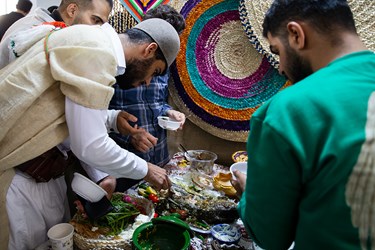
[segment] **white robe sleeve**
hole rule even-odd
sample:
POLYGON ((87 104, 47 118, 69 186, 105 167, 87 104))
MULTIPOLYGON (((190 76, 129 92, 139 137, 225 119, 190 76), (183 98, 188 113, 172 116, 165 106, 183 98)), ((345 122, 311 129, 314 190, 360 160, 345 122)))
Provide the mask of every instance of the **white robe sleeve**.
POLYGON ((107 173, 117 178, 121 177, 125 177, 133 179, 141 179, 145 177, 148 171, 147 162, 134 154, 122 148, 118 145, 108 136, 106 124, 115 124, 112 122, 107 122, 108 116, 107 110, 100 110, 87 108, 71 101, 69 98, 66 98, 65 109, 66 119, 68 127, 71 144, 71 149, 76 156, 82 161, 89 165, 107 173))

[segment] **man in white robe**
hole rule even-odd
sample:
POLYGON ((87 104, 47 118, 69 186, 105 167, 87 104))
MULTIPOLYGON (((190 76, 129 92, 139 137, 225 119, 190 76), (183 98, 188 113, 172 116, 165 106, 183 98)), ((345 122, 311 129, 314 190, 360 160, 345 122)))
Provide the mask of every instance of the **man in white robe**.
MULTIPOLYGON (((77 25, 53 32, 35 44, 15 61, 0 71, 0 125, 2 129, 0 133, 0 181, 5 184, 1 194, 1 204, 4 204, 7 188, 14 175, 14 167, 43 153, 62 142, 69 136, 73 153, 81 160, 116 177, 126 177, 136 179, 144 179, 159 188, 169 188, 170 183, 165 170, 149 163, 121 148, 107 136, 108 129, 121 129, 121 112, 106 110, 113 93, 111 86, 115 81, 114 77, 125 56, 128 76, 130 82, 134 87, 144 83, 148 84, 154 74, 161 74, 173 61, 178 53, 179 45, 178 34, 171 25, 160 19, 152 19, 136 25, 134 33, 145 33, 151 40, 147 42, 136 41, 129 34, 121 35, 115 39, 109 39, 107 33, 102 28, 77 25), (143 73, 136 76, 130 74, 137 71, 137 62, 149 62, 143 69, 143 73), (123 49, 123 53, 116 52, 123 49)), ((2 209, 1 213, 2 217, 2 229, 8 225, 2 209)), ((19 240, 23 237, 15 232, 10 233, 19 240)), ((7 203, 7 211, 13 213, 17 206, 9 208, 7 203)), ((37 209, 40 217, 50 217, 37 209)), ((21 206, 17 208, 25 212, 30 208, 21 206)), ((24 235, 36 234, 28 232, 24 235)), ((45 231, 49 225, 44 225, 45 231)))

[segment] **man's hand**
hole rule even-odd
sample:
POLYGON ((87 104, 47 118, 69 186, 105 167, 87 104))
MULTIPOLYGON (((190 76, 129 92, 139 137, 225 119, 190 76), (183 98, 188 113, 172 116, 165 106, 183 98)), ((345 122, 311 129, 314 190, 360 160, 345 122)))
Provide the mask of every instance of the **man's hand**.
POLYGON ((137 122, 138 118, 124 111, 120 111, 120 112, 117 117, 117 128, 119 132, 123 135, 129 135, 136 132, 138 128, 137 125, 133 127, 128 123, 131 122, 137 122))
POLYGON ((174 110, 169 110, 168 109, 167 114, 168 117, 181 122, 179 129, 179 130, 182 129, 186 119, 185 114, 182 113, 178 111, 174 110))
POLYGON ((131 139, 130 141, 134 148, 144 153, 146 152, 156 145, 157 143, 158 138, 155 137, 146 131, 144 130, 138 129, 136 132, 131 135, 131 139))
POLYGON ((247 176, 239 171, 237 170, 236 169, 233 173, 236 178, 236 180, 234 179, 231 180, 231 182, 234 188, 236 189, 238 197, 240 198, 241 197, 243 192, 245 191, 246 181, 247 176))
POLYGON ((171 183, 167 175, 166 170, 162 168, 157 166, 150 163, 148 163, 148 170, 147 174, 144 179, 144 180, 148 182, 157 190, 164 189, 166 190, 170 188, 171 187, 171 183))
POLYGON ((112 176, 106 176, 99 184, 99 186, 103 188, 107 193, 107 198, 110 199, 111 199, 112 195, 115 190, 117 182, 116 183, 116 178, 112 176))

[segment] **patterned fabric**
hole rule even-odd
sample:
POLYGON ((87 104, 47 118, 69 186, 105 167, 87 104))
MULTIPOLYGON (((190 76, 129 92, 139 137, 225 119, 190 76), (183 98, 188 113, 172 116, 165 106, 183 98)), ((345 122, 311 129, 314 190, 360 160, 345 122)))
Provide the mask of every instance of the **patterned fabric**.
POLYGON ((141 21, 144 15, 148 10, 156 7, 161 4, 168 4, 170 0, 120 0, 122 5, 123 5, 130 14, 139 22, 141 21))
POLYGON ((259 54, 250 44, 240 22, 237 0, 193 0, 186 3, 181 10, 181 14, 186 18, 187 27, 181 36, 181 50, 176 60, 176 64, 171 66, 174 83, 170 88, 171 97, 181 111, 190 115, 188 119, 206 131, 223 139, 242 142, 246 141, 249 129, 249 119, 256 109, 286 85, 286 79, 277 72, 264 57, 259 54))
POLYGON ((153 77, 151 83, 148 87, 142 86, 127 90, 123 90, 119 88, 118 84, 114 85, 115 89, 115 93, 111 101, 110 106, 111 109, 124 110, 132 114, 138 118, 137 125, 145 129, 154 136, 158 138, 158 142, 156 146, 146 153, 139 152, 129 143, 130 137, 114 134, 110 135, 118 144, 139 156, 147 161, 155 164, 161 166, 165 165, 169 161, 169 157, 167 145, 167 135, 166 130, 162 129, 158 124, 157 117, 163 115, 171 108, 167 103, 168 91, 168 83, 169 73, 164 76, 153 77))
POLYGON ((134 26, 138 23, 135 19, 126 9, 122 3, 121 0, 114 0, 113 3, 113 7, 109 17, 108 22, 116 31, 118 33, 123 33, 128 29, 132 28, 134 26))

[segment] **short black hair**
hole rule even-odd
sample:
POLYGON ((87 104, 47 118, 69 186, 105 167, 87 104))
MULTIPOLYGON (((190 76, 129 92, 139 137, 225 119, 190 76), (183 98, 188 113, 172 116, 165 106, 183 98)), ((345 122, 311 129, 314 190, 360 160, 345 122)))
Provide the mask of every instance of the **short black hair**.
POLYGON ((31 10, 32 6, 33 5, 31 1, 27 0, 19 0, 16 6, 16 9, 19 10, 23 11, 27 13, 31 10))
POLYGON ((268 32, 275 36, 279 36, 286 33, 286 24, 291 21, 301 21, 308 22, 317 32, 324 33, 332 32, 338 29, 350 31, 356 33, 355 23, 352 12, 346 0, 275 0, 266 14, 263 24, 263 36, 267 37, 268 32))
MULTIPOLYGON (((131 28, 133 29, 128 29, 123 33, 127 35, 131 42, 131 43, 136 44, 150 43, 155 42, 152 38, 151 36, 150 36, 145 32, 141 30, 136 28, 131 28)), ((163 60, 167 66, 167 62, 159 46, 158 47, 155 53, 155 59, 159 60, 163 60)))
POLYGON ((156 7, 147 11, 143 18, 143 20, 144 20, 152 18, 159 18, 164 20, 171 24, 176 30, 178 34, 182 33, 186 26, 184 17, 175 9, 172 6, 168 5, 161 4, 156 7))
POLYGON ((47 8, 47 10, 51 13, 59 7, 55 5, 53 5, 47 8))

